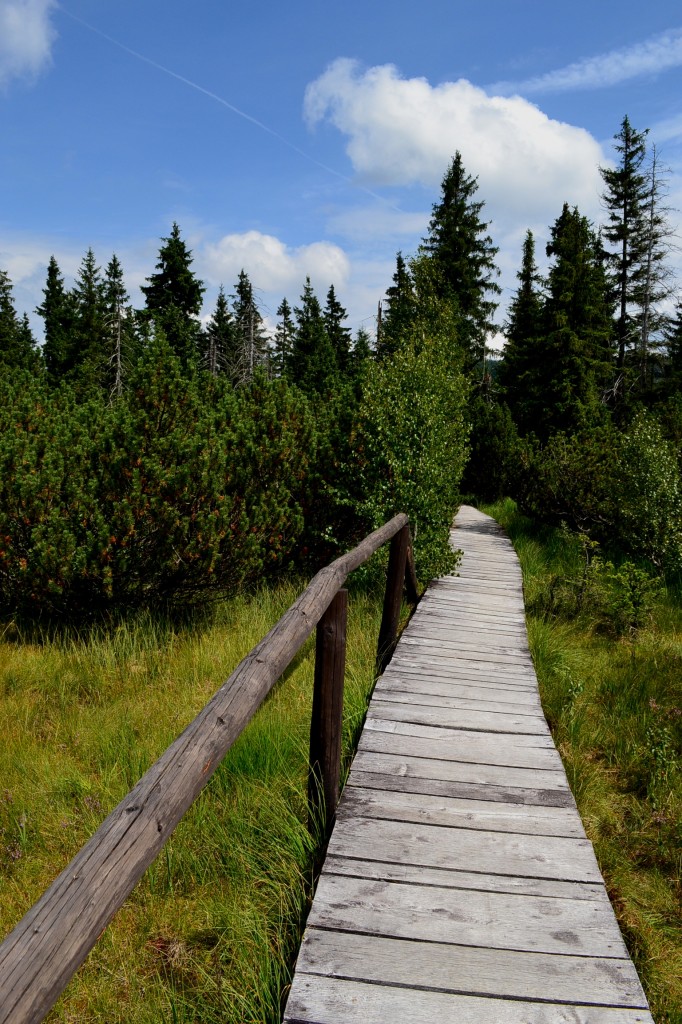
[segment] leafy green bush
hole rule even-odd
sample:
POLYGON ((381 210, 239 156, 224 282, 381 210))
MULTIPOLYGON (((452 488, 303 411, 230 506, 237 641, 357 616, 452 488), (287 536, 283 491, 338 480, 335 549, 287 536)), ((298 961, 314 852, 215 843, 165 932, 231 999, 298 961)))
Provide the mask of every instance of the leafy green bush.
POLYGON ((0 606, 4 609, 78 616, 102 609, 191 599, 212 591, 224 591, 279 565, 291 550, 303 526, 302 506, 310 464, 316 456, 316 431, 305 400, 282 383, 259 379, 236 392, 226 382, 203 375, 186 376, 162 337, 154 341, 132 377, 130 396, 109 408, 99 396, 78 403, 66 387, 50 392, 43 383, 20 376, 4 377, 0 394, 0 606))
POLYGON ((674 447, 665 440, 660 424, 652 415, 641 412, 622 433, 611 426, 602 426, 574 435, 556 434, 542 447, 533 441, 526 441, 520 448, 521 471, 518 478, 516 498, 524 512, 550 524, 564 523, 604 545, 615 544, 634 559, 646 559, 663 573, 677 573, 682 567, 682 486, 674 447))
POLYGON ((355 442, 361 494, 359 509, 372 528, 376 527, 401 510, 409 515, 414 537, 417 570, 423 581, 451 570, 456 562, 448 544, 448 534, 456 507, 460 481, 467 455, 467 426, 465 420, 467 387, 462 373, 453 363, 448 350, 448 339, 436 334, 429 340, 406 344, 392 356, 372 366, 365 383, 355 442))
POLYGON ((618 515, 614 524, 619 542, 625 550, 646 558, 664 572, 678 572, 682 567, 682 485, 675 452, 671 444, 665 440, 660 424, 652 415, 642 412, 637 416, 623 435, 617 448, 616 495, 618 515))
POLYGON ((616 472, 615 452, 618 442, 617 433, 610 427, 599 427, 579 434, 555 434, 543 447, 534 439, 524 440, 519 447, 519 468, 515 496, 522 511, 547 523, 557 525, 564 522, 577 532, 599 538, 611 529, 617 515, 616 472))

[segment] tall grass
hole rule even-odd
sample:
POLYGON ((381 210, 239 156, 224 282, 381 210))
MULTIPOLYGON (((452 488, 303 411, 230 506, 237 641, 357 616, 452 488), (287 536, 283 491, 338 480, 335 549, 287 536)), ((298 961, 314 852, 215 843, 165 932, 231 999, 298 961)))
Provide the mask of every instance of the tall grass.
POLYGON ((682 606, 679 590, 647 582, 644 567, 622 565, 614 555, 611 570, 599 565, 599 552, 561 530, 545 529, 518 514, 512 502, 505 502, 486 508, 509 532, 522 564, 530 644, 545 711, 623 931, 658 1024, 682 1024, 682 606), (633 585, 641 597, 641 606, 632 600, 633 585))
MULTIPOLYGON (((277 1022, 309 897, 316 851, 306 823, 307 754, 313 671, 313 644, 309 642, 259 711, 101 939, 47 1020, 68 1022, 203 1022, 277 1022)), ((291 604, 300 588, 282 585, 224 603, 203 626, 181 629, 147 615, 86 636, 45 639, 42 643, 0 640, 0 934, 5 936, 135 782, 209 699, 228 674, 291 604)), ((377 598, 357 592, 350 603, 343 751, 347 760, 372 684, 380 610, 377 598)))

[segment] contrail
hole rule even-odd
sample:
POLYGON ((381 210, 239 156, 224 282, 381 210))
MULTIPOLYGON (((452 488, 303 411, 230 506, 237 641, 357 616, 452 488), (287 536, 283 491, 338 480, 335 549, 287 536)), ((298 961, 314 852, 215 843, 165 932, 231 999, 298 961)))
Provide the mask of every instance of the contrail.
POLYGON ((364 186, 357 184, 353 179, 316 159, 270 127, 211 91, 126 45, 83 19, 75 15, 60 5, 59 10, 73 20, 130 55, 210 98, 223 106, 233 113, 254 125, 280 142, 317 167, 397 211, 402 212, 399 207, 364 186))

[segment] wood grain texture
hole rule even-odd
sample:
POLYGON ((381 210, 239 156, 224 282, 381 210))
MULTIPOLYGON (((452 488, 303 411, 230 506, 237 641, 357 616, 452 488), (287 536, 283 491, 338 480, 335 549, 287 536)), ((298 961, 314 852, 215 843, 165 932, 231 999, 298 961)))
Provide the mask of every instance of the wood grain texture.
POLYGON ((402 792, 382 791, 355 786, 350 788, 340 814, 341 820, 351 820, 355 818, 376 818, 399 822, 408 822, 505 833, 520 833, 536 836, 558 836, 585 839, 585 832, 572 807, 539 807, 532 809, 525 805, 414 794, 402 792))
POLYGON ((647 1010, 527 1001, 433 992, 409 985, 409 980, 401 986, 385 986, 335 978, 325 978, 301 973, 294 982, 284 1018, 286 1024, 390 1024, 434 1024, 439 1021, 445 1024, 653 1024, 653 1019, 647 1010))
POLYGON ((471 1024, 653 1024, 639 980, 629 958, 542 711, 526 635, 521 572, 511 544, 494 522, 474 509, 461 508, 451 543, 463 552, 459 575, 431 583, 401 638, 384 676, 378 681, 338 813, 283 1020, 313 1024, 432 1024, 439 1020, 471 1024))
POLYGON ((310 928, 306 936, 298 962, 298 970, 306 973, 400 986, 409 978, 419 979, 419 989, 456 993, 469 991, 472 978, 480 995, 543 1000, 549 988, 558 1002, 577 1003, 589 1000, 601 1005, 646 1008, 646 1003, 638 977, 630 961, 596 957, 583 959, 578 970, 574 956, 541 954, 512 950, 496 950, 431 942, 427 943, 310 928))
POLYGON ((591 843, 586 839, 492 831, 481 828, 471 829, 463 825, 458 828, 408 821, 385 820, 370 818, 348 818, 344 815, 339 818, 329 843, 329 852, 339 856, 353 856, 438 867, 476 864, 476 869, 484 872, 517 875, 531 872, 535 878, 553 878, 572 881, 597 882, 601 879, 591 843))

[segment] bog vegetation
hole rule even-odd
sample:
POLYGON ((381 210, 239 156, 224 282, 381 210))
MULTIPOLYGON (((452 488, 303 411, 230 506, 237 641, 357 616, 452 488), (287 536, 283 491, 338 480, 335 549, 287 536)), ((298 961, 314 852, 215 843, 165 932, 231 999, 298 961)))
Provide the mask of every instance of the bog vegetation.
MULTIPOLYGON (((0 804, 3 904, 20 913, 21 893, 40 894, 51 857, 58 868, 69 843, 140 774, 141 715, 153 659, 166 666, 166 641, 150 640, 163 621, 177 653, 192 649, 208 619, 177 643, 178 615, 212 606, 218 621, 257 587, 266 606, 295 574, 309 574, 399 510, 410 514, 421 581, 453 567, 446 534, 460 494, 477 501, 514 500, 495 508, 522 545, 530 606, 531 638, 552 724, 659 1021, 680 1024, 680 995, 664 966, 680 958, 680 693, 673 669, 679 659, 679 583, 682 566, 682 311, 669 261, 674 235, 665 204, 666 176, 655 150, 625 117, 616 135, 616 167, 602 169, 604 224, 595 226, 567 202, 549 229, 546 272, 539 272, 532 232, 525 236, 516 290, 501 328, 507 340, 502 360, 486 354, 499 292, 496 253, 477 188, 457 152, 447 169, 424 241, 412 257, 399 253, 372 340, 362 329, 353 338, 332 283, 322 304, 307 279, 296 306, 283 298, 273 336, 267 336, 251 282, 242 270, 230 296, 221 288, 211 317, 201 325, 203 289, 178 226, 174 223, 143 289, 145 307, 133 309, 116 255, 102 271, 90 249, 70 289, 53 257, 38 312, 45 322, 42 347, 13 306, 11 280, 0 270, 0 618, 4 628, 3 737, 15 736, 9 758, 20 778, 29 760, 25 734, 40 719, 45 772, 31 788, 49 795, 48 774, 59 781, 64 822, 41 825, 17 781, 0 804), (108 667, 101 673, 72 668, 92 648, 108 667), (114 653, 140 620, 147 623, 125 656, 114 653), (82 703, 109 724, 79 727, 82 703), (29 667, 53 658, 54 671, 29 667), (83 649, 72 637, 87 628, 83 649)), ((140 896, 143 938, 131 939, 132 959, 142 957, 144 982, 123 966, 106 999, 126 1003, 125 1019, 196 1019, 234 1011, 236 1020, 275 1020, 313 855, 304 833, 298 724, 269 722, 294 759, 275 754, 262 736, 217 777, 235 806, 248 776, 263 798, 234 868, 260 909, 243 911, 255 929, 240 960, 216 916, 200 901, 207 858, 177 841, 140 896), (289 836, 280 859, 265 836, 276 816, 289 836), (153 923, 155 895, 171 895, 162 925, 153 923), (195 913, 188 933, 180 925, 179 894, 195 913), (214 955, 221 987, 206 995, 214 955), (281 866, 283 889, 270 886, 281 866), (157 993, 148 1005, 140 989, 157 993)), ((196 651, 161 674, 215 680, 196 651)), ((179 710, 144 754, 145 764, 186 720, 179 710)), ((79 1005, 82 1021, 98 1002, 101 979, 79 1005)), ((228 674, 230 658, 211 654, 218 680, 228 674)), ((205 797, 191 814, 213 823, 205 797)), ((368 659, 360 690, 372 685, 368 659)), ((258 615, 251 603, 239 629, 258 615)))

